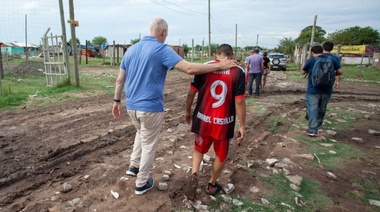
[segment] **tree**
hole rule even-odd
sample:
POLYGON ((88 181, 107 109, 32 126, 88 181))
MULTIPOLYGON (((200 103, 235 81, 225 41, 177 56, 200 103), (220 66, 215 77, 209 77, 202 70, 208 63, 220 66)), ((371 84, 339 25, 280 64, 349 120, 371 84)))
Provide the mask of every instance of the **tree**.
POLYGON ((137 43, 142 39, 138 38, 135 38, 137 39, 131 39, 131 41, 130 41, 132 45, 136 44, 137 43))
POLYGON ((184 51, 184 55, 186 58, 189 51, 189 49, 190 49, 187 44, 183 44, 182 46, 184 51))
MULTIPOLYGON (((302 47, 306 44, 309 44, 311 40, 313 26, 311 25, 306 27, 305 27, 301 32, 299 36, 294 40, 295 44, 301 47, 302 47)), ((316 26, 315 31, 314 38, 314 42, 321 43, 325 41, 326 40, 325 37, 326 31, 321 28, 320 26, 316 26)))
MULTIPOLYGON (((218 46, 218 44, 211 43, 210 47, 211 45, 211 55, 208 56, 211 58, 213 58, 214 52, 215 54, 218 46)), ((207 46, 209 45, 205 46, 204 51, 206 53, 210 52, 207 50, 209 50, 209 46, 207 46)))
POLYGON ((107 44, 108 42, 106 38, 101 36, 96 36, 98 37, 94 37, 92 41, 93 46, 94 45, 98 45, 107 44))
MULTIPOLYGON (((80 45, 80 41, 77 37, 76 39, 76 43, 79 45, 80 45)), ((71 40, 67 41, 71 44, 72 44, 72 38, 69 39, 71 40)))
POLYGON ((352 27, 341 30, 338 30, 332 33, 329 33, 327 37, 329 41, 330 39, 334 44, 351 45, 360 45, 364 44, 379 45, 380 43, 380 35, 378 31, 368 26, 363 28, 362 28, 358 26, 354 26, 356 27, 352 27))
POLYGON ((295 42, 291 37, 287 38, 285 37, 279 41, 279 46, 277 48, 279 52, 281 52, 286 55, 292 55, 295 48, 295 42))

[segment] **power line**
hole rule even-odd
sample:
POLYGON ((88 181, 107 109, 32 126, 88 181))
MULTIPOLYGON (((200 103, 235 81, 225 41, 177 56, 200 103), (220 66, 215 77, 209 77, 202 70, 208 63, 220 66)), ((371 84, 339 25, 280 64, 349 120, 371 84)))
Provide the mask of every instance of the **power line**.
POLYGON ((186 15, 192 15, 194 14, 185 13, 171 8, 159 3, 152 0, 150 1, 156 4, 166 8, 173 11, 186 15))
POLYGON ((191 10, 186 8, 173 3, 165 0, 162 0, 170 4, 178 7, 189 11, 192 12, 197 13, 202 15, 206 15, 208 14, 198 12, 198 11, 191 10))

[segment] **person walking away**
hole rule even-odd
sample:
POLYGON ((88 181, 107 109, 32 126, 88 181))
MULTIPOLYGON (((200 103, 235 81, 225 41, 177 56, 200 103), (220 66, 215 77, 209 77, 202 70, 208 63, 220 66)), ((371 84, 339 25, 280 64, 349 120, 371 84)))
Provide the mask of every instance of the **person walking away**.
MULTIPOLYGON (((313 57, 307 60, 302 70, 301 74, 307 75, 308 79, 307 91, 306 92, 305 101, 307 110, 308 120, 308 129, 304 132, 309 136, 313 137, 317 136, 318 130, 322 125, 326 112, 327 105, 329 101, 332 94, 333 89, 333 85, 335 78, 331 79, 333 80, 331 86, 321 88, 314 85, 312 80, 313 76, 313 68, 316 61, 324 57, 329 57, 322 54, 323 52, 322 46, 316 45, 311 48, 311 52, 313 57)), ((325 64, 328 66, 333 66, 331 71, 336 71, 334 76, 338 76, 342 74, 338 61, 334 60, 329 60, 331 64, 325 64)), ((341 78, 336 78, 339 80, 341 78)))
POLYGON ((250 55, 245 58, 244 66, 245 74, 245 89, 248 90, 248 83, 249 79, 248 78, 249 74, 249 70, 247 69, 248 63, 248 59, 252 54, 253 56, 254 51, 252 50, 250 54, 250 55))
POLYGON ((154 18, 151 22, 149 30, 149 36, 144 36, 140 42, 130 47, 123 56, 120 66, 119 74, 116 83, 112 113, 115 119, 121 118, 121 96, 123 88, 125 92, 125 99, 127 112, 136 129, 136 132, 132 151, 130 159, 130 165, 126 173, 133 176, 137 176, 135 183, 136 185, 135 194, 139 195, 143 194, 154 187, 154 181, 150 176, 150 172, 152 168, 158 141, 164 119, 164 108, 163 93, 167 70, 177 69, 191 75, 197 74, 201 74, 212 71, 228 69, 236 66, 235 61, 226 58, 222 59, 220 63, 208 64, 202 64, 190 63, 183 59, 172 49, 168 45, 164 44, 168 33, 168 24, 163 18, 154 18))
POLYGON ((263 52, 262 56, 264 61, 264 69, 262 79, 261 90, 259 91, 264 92, 264 87, 265 89, 267 76, 270 72, 271 70, 270 60, 267 56, 267 52, 263 52))
POLYGON ((252 88, 253 80, 255 80, 256 86, 255 93, 255 97, 259 97, 260 93, 260 88, 263 70, 264 70, 264 62, 263 58, 259 55, 258 56, 259 51, 260 50, 256 48, 253 52, 253 55, 249 56, 248 60, 247 61, 247 70, 249 70, 249 75, 248 90, 248 94, 251 95, 252 95, 252 88))
MULTIPOLYGON (((235 67, 230 69, 220 70, 199 75, 195 75, 190 85, 186 101, 185 115, 186 123, 191 124, 191 130, 194 134, 195 139, 192 163, 192 173, 191 180, 197 185, 200 166, 204 154, 208 152, 212 144, 213 145, 216 156, 213 166, 213 171, 205 191, 211 195, 215 195, 223 188, 217 182, 225 163, 227 156, 230 140, 234 135, 234 128, 236 120, 236 114, 239 121, 239 126, 236 133, 237 137, 237 142, 242 142, 244 138, 245 134, 246 106, 245 101, 245 77, 244 70, 239 67, 235 67), (197 103, 192 115, 191 108, 196 93, 198 93, 197 103)), ((222 44, 217 49, 216 56, 217 60, 208 62, 214 64, 219 62, 223 57, 233 58, 233 50, 231 46, 227 44, 222 44)))
MULTIPOLYGON (((331 54, 332 49, 333 50, 334 45, 331 41, 327 41, 322 44, 323 52, 323 54, 327 56, 332 58, 332 59, 337 61, 339 63, 339 67, 340 67, 341 67, 340 60, 338 56, 331 54)), ((336 76, 337 80, 335 82, 334 89, 339 89, 340 85, 340 81, 341 75, 338 75, 336 76)), ((343 73, 343 70, 340 68, 335 71, 337 71, 341 73, 343 73)), ((338 68, 338 67, 334 67, 337 68, 338 68)))

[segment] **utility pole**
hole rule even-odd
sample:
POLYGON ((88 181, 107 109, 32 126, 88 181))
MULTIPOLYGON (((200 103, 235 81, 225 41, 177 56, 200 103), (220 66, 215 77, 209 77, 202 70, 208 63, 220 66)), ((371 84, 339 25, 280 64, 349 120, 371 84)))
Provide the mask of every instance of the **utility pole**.
POLYGON ((27 61, 28 59, 28 46, 27 41, 28 43, 27 38, 27 14, 25 14, 25 56, 27 61))
POLYGON ((311 39, 309 47, 309 57, 307 58, 311 58, 312 56, 310 52, 312 46, 313 46, 315 34, 316 26, 317 19, 317 15, 315 15, 314 19, 314 23, 313 25, 311 39))
POLYGON ((77 87, 78 86, 80 86, 79 74, 78 65, 78 61, 77 54, 78 54, 77 50, 76 35, 75 31, 75 27, 79 25, 78 22, 79 21, 75 21, 74 14, 74 7, 73 0, 69 0, 69 7, 70 19, 68 22, 70 23, 71 33, 72 46, 73 52, 74 62, 75 78, 77 87))
POLYGON ((258 47, 259 34, 257 34, 256 47, 257 49, 258 47))
POLYGON ((235 24, 235 58, 236 60, 237 52, 237 24, 235 24))
POLYGON ((0 42, 0 96, 2 96, 2 84, 1 79, 4 79, 3 73, 3 69, 2 56, 1 47, 3 43, 0 42))
POLYGON ((209 56, 209 60, 211 60, 211 22, 210 24, 211 20, 210 5, 210 0, 208 0, 208 29, 209 33, 208 31, 209 37, 209 50, 208 52, 209 56))
POLYGON ((64 66, 66 69, 67 73, 67 77, 71 85, 70 71, 69 64, 69 63, 67 43, 66 29, 65 24, 65 20, 64 15, 63 4, 62 0, 59 0, 60 14, 61 23, 62 35, 63 50, 63 54, 65 62, 64 66))

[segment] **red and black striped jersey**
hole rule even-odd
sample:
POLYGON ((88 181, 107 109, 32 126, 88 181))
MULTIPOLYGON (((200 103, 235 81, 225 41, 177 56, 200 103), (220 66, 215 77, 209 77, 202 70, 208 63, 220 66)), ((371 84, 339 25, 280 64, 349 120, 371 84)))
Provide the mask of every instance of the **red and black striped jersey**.
MULTIPOLYGON (((191 131, 201 136, 210 136, 218 140, 224 140, 232 138, 234 134, 234 129, 236 118, 235 98, 245 98, 245 75, 244 70, 239 67, 235 67, 230 69, 211 72, 205 74, 195 75, 190 86, 194 91, 198 92, 197 104, 193 114, 191 131)), ((218 61, 212 61, 208 63, 218 63, 218 61)))

